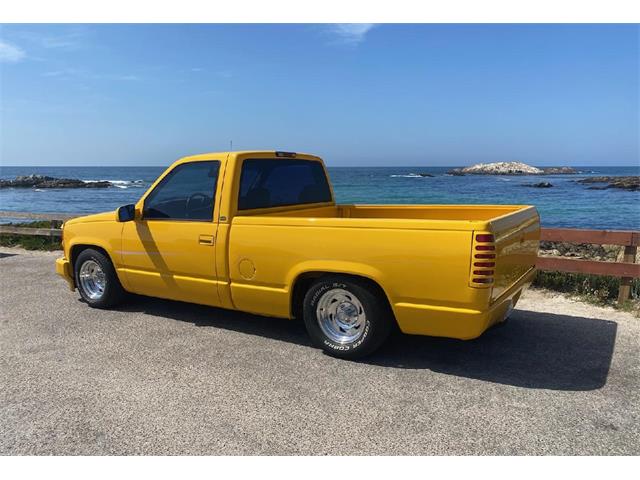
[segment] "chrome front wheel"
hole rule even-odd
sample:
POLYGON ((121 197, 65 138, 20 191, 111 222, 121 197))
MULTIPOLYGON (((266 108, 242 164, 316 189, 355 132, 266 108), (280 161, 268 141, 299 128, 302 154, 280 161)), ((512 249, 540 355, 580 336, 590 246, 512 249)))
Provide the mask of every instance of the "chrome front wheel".
POLYGON ((104 252, 91 248, 86 248, 79 253, 73 262, 75 283, 82 298, 91 308, 108 308, 118 304, 125 298, 125 292, 121 285, 115 269, 110 259, 104 252))
POLYGON ((94 260, 90 259, 83 262, 79 270, 79 283, 85 294, 92 300, 99 300, 104 294, 106 286, 106 276, 100 265, 94 260))

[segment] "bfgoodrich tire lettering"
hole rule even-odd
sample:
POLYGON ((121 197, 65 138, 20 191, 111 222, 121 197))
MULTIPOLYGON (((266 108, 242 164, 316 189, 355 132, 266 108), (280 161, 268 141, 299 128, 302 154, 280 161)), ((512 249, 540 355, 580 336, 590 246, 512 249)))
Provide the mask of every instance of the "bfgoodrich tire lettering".
POLYGON ((97 250, 89 248, 82 251, 78 256, 74 264, 74 272, 75 282, 81 297, 90 306, 96 308, 108 308, 116 305, 122 301, 125 296, 125 292, 120 283, 112 263, 108 257, 103 253, 97 250))
POLYGON ((367 283, 355 279, 338 276, 327 276, 319 279, 310 287, 305 296, 303 305, 305 326, 314 344, 332 356, 351 359, 360 358, 373 352, 385 341, 391 330, 392 314, 384 298, 380 298, 380 293, 371 288, 367 283))

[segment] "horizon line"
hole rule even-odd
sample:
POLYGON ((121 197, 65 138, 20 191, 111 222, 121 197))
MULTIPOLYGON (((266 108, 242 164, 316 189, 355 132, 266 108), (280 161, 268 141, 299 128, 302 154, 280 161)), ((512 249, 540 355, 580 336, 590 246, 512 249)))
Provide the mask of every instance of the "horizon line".
MULTIPOLYGON (((76 167, 87 168, 169 168, 174 162, 164 165, 140 165, 136 166, 128 165, 104 165, 100 166, 92 165, 0 165, 0 170, 3 168, 72 168, 76 167)), ((324 163, 326 167, 333 168, 425 168, 465 168, 465 165, 398 165, 394 166, 372 165, 332 165, 324 163)), ((640 164, 626 165, 577 165, 573 164, 555 165, 544 165, 526 164, 535 167, 546 168, 555 167, 553 168, 570 167, 578 168, 601 167, 608 167, 612 168, 625 167, 635 167, 640 168, 640 164)), ((500 162, 486 162, 489 163, 502 163, 500 162)))

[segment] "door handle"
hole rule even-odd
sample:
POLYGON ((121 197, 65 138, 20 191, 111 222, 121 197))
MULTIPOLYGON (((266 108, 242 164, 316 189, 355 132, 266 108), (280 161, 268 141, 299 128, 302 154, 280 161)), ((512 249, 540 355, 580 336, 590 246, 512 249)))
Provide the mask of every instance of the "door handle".
POLYGON ((214 245, 214 236, 212 235, 199 235, 199 243, 203 245, 207 245, 211 246, 214 245))

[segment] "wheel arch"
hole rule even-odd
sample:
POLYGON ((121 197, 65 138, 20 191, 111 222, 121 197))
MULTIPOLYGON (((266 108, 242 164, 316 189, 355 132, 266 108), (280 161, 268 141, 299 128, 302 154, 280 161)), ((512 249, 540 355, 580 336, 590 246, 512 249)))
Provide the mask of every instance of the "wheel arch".
POLYGON ((76 243, 70 247, 70 256, 69 260, 71 265, 71 271, 73 276, 75 277, 75 263, 78 257, 82 251, 89 249, 93 249, 99 251, 105 255, 109 259, 117 272, 113 259, 109 253, 108 250, 101 246, 93 244, 85 243, 76 243))
POLYGON ((393 318, 394 323, 397 323, 390 299, 388 294, 379 282, 373 278, 364 274, 333 270, 318 269, 301 272, 294 279, 291 290, 290 303, 290 314, 292 318, 302 318, 302 312, 305 294, 314 282, 323 277, 339 277, 354 280, 364 284, 379 295, 388 308, 393 318))

